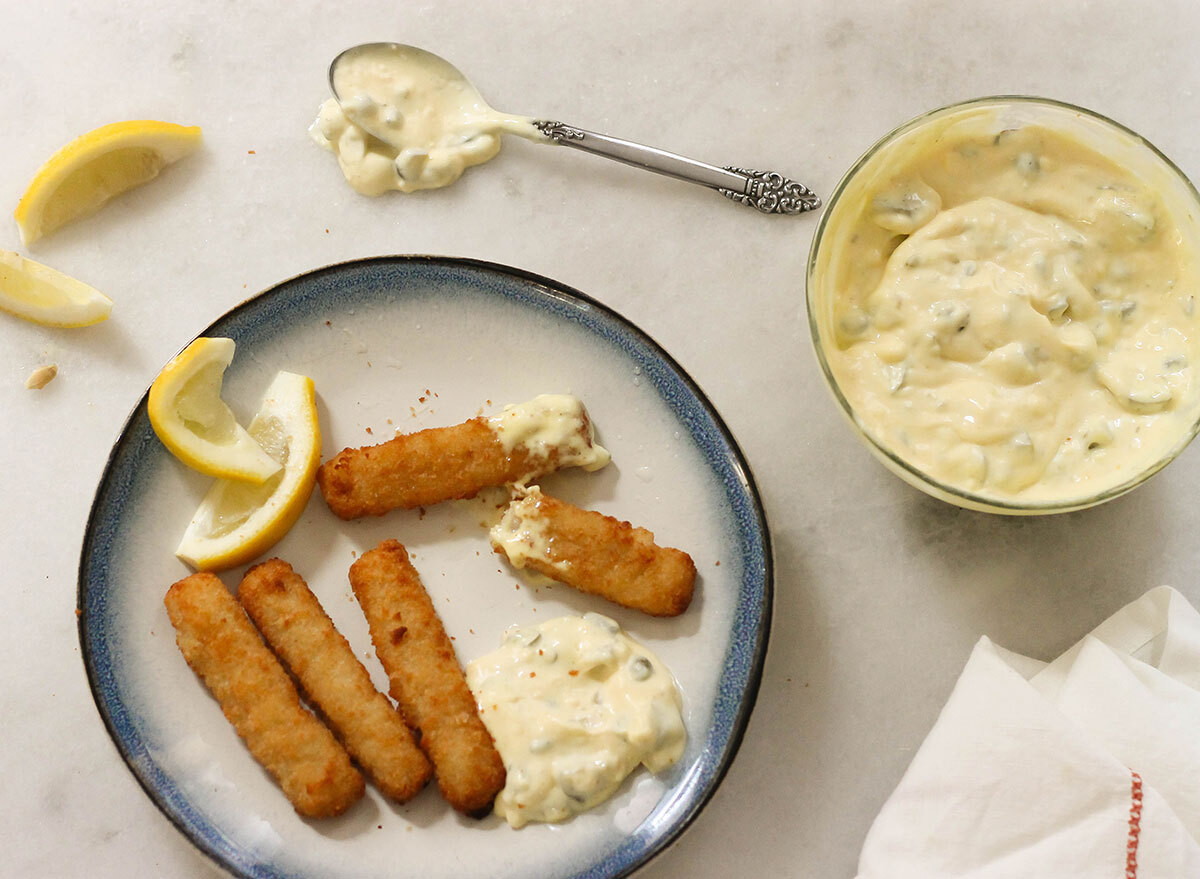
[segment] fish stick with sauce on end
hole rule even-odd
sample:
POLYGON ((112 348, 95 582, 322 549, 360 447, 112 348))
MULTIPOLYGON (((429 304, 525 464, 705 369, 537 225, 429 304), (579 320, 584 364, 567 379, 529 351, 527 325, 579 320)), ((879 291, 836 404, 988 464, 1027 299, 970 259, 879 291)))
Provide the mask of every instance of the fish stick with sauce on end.
POLYGON ((447 500, 472 497, 485 487, 522 482, 565 467, 580 466, 587 470, 599 469, 609 462, 609 453, 594 441, 592 424, 580 400, 567 395, 543 395, 525 403, 507 406, 496 416, 475 418, 457 425, 403 434, 379 445, 343 450, 320 467, 316 480, 329 507, 339 518, 348 519, 435 504, 447 500))
POLYGON ((478 714, 477 705, 444 627, 402 544, 388 539, 363 555, 350 568, 349 577, 355 595, 366 616, 377 655, 389 677, 391 693, 409 724, 419 731, 419 744, 434 764, 438 785, 445 799, 458 811, 477 818, 489 812, 496 794, 505 786, 505 768, 492 738, 478 714))
POLYGON ((341 814, 364 794, 364 780, 326 725, 302 706, 294 683, 266 645, 240 605, 218 577, 209 573, 196 573, 171 585, 164 600, 181 653, 221 706, 223 712, 255 758, 278 782, 297 812, 311 819, 341 814))
POLYGON ((308 701, 317 708, 359 766, 385 795, 403 803, 421 791, 432 774, 432 766, 417 745, 404 719, 383 694, 376 690, 365 667, 336 628, 302 577, 281 559, 272 559, 248 570, 238 590, 238 599, 281 661, 297 680, 308 701))
POLYGON ((514 498, 490 533, 493 548, 518 568, 527 567, 579 590, 655 616, 677 616, 685 611, 693 598, 696 569, 691 556, 680 550, 656 545, 652 532, 594 511, 585 510, 545 494, 535 485, 514 498))

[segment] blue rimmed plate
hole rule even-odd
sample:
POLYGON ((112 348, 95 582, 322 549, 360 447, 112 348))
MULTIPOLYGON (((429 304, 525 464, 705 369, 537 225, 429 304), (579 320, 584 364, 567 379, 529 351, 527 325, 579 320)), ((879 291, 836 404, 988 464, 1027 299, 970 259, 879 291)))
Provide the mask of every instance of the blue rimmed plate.
MULTIPOLYGON (((277 369, 310 374, 317 387, 326 458, 341 447, 379 442, 398 432, 455 423, 543 393, 572 393, 584 400, 614 465, 597 472, 564 471, 541 482, 548 492, 653 530, 659 543, 691 552, 700 573, 696 600, 683 617, 652 619, 568 590, 520 580, 491 553, 483 526, 494 515, 495 495, 345 524, 331 516, 317 493, 297 525, 273 551, 301 572, 384 691, 387 685, 346 578, 353 558, 387 536, 407 544, 464 662, 495 648, 505 627, 593 609, 611 615, 671 667, 684 695, 689 744, 679 764, 656 778, 639 771, 608 804, 562 825, 532 825, 515 832, 494 816, 473 822, 447 808, 433 786, 402 807, 371 792, 344 816, 322 822, 302 820, 254 761, 178 652, 161 600, 169 584, 189 572, 172 552, 208 483, 173 460, 153 435, 142 397, 112 452, 95 498, 83 545, 79 578, 80 644, 97 706, 123 758, 154 802, 192 842, 237 877, 490 877, 617 877, 630 875, 676 839, 711 797, 735 755, 755 700, 768 638, 772 592, 769 536, 753 480, 730 433, 698 387, 655 341, 602 304, 549 279, 484 262, 434 257, 388 257, 334 265, 283 282, 219 318, 202 335, 232 337, 239 345, 223 393, 245 423, 277 369)), ((223 576, 235 588, 241 569, 223 576)))

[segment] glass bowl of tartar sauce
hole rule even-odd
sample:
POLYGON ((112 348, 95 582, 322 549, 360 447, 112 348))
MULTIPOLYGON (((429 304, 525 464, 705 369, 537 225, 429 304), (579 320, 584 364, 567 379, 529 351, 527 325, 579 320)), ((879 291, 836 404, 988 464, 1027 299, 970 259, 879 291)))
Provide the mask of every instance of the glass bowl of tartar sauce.
POLYGON ((1142 136, 1090 110, 1041 98, 997 96, 956 104, 916 118, 884 137, 857 161, 837 186, 815 234, 807 274, 808 316, 817 356, 835 399, 873 453, 894 473, 928 494, 965 508, 1016 515, 1044 514, 1088 508, 1134 489, 1176 457, 1200 429, 1200 195, 1182 172, 1142 136))

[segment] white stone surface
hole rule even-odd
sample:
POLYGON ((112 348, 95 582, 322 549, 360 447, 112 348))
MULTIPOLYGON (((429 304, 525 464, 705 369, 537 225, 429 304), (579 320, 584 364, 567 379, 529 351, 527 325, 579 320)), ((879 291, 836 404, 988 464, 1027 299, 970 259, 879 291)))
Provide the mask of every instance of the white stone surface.
MULTIPOLYGON (((158 118, 203 125, 206 148, 149 185, 26 252, 106 291, 117 303, 109 323, 81 331, 48 331, 0 314, 0 438, 5 472, 0 550, 0 711, 3 717, 0 806, 5 876, 220 876, 143 796, 109 740, 88 692, 76 638, 75 577, 84 521, 111 442, 158 368, 208 322, 259 289, 320 264, 381 253, 437 253, 494 260, 553 276, 606 302, 649 332, 691 372, 730 424, 757 475, 774 533, 777 568, 775 626, 760 697, 740 754, 718 794, 688 833, 643 876, 852 876, 863 834, 935 717, 976 638, 983 633, 1020 652, 1049 659, 1146 588, 1166 582, 1198 601, 1200 445, 1135 494, 1096 510, 1048 519, 1003 519, 955 510, 902 485, 859 446, 822 385, 802 309, 804 268, 815 219, 764 218, 702 190, 570 152, 515 142, 449 191, 371 200, 352 193, 303 132, 325 91, 325 65, 340 48, 362 41, 394 38, 432 49, 459 64, 497 107, 557 118, 715 161, 783 170, 828 195, 843 170, 887 129, 931 107, 989 93, 1037 93, 1086 105, 1141 131, 1194 177, 1200 176, 1200 123, 1195 112, 1200 8, 1186 2, 891 2, 824 0, 804 3, 468 2, 67 3, 3 1, 1 205, 14 206, 37 165, 72 136, 119 118, 158 118), (46 361, 59 364, 59 377, 41 392, 24 389, 26 375, 46 361)), ((20 249, 15 225, 0 223, 0 248, 20 249)))

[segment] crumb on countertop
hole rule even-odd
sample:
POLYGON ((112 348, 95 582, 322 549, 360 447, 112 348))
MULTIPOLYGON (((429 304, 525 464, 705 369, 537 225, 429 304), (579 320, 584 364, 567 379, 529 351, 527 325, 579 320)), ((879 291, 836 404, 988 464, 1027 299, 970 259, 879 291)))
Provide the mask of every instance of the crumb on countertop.
POLYGON ((25 383, 25 388, 38 390, 43 388, 57 376, 58 369, 56 364, 49 364, 38 367, 31 372, 25 383))

